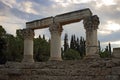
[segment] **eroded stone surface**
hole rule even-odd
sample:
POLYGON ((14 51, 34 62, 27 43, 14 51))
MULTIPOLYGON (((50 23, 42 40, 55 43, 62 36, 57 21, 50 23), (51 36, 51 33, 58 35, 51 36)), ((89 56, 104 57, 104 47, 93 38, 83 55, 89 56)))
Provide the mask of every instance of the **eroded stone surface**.
POLYGON ((1 68, 0 66, 0 80, 120 80, 120 66, 116 65, 116 63, 114 63, 113 59, 95 59, 90 59, 91 58, 82 60, 74 61, 53 61, 43 62, 27 63, 7 62, 4 66, 3 64, 1 68))

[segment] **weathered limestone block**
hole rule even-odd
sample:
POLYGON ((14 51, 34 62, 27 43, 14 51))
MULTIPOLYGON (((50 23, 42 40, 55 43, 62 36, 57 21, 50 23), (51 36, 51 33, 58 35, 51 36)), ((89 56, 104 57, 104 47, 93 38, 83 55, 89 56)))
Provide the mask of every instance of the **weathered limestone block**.
POLYGON ((112 67, 112 75, 120 75, 120 66, 118 67, 112 67))
POLYGON ((120 58, 120 48, 113 48, 113 57, 118 58, 120 58))
POLYGON ((106 75, 105 78, 105 80, 119 80, 120 79, 119 75, 106 75))
POLYGON ((8 71, 7 69, 7 74, 10 75, 22 75, 22 73, 21 69, 9 69, 8 71))
POLYGON ((49 24, 50 26, 52 22, 53 24, 53 17, 46 17, 48 18, 44 18, 42 19, 29 22, 26 23, 26 28, 35 29, 40 29, 44 28, 49 27, 49 24))
POLYGON ((112 65, 113 67, 120 66, 120 59, 118 58, 112 58, 112 65))
POLYGON ((78 22, 87 17, 93 16, 92 15, 92 11, 91 13, 90 9, 87 8, 87 9, 80 10, 71 12, 58 15, 55 16, 54 20, 62 25, 70 24, 71 23, 78 22))

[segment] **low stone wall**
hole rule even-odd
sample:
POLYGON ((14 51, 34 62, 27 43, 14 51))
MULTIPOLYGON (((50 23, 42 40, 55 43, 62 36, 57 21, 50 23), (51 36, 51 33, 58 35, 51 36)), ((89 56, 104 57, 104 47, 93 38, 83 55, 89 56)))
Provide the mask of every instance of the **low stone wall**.
POLYGON ((43 62, 29 63, 22 63, 12 62, 8 62, 4 65, 1 65, 0 68, 0 80, 120 80, 120 59, 112 58, 114 59, 87 59, 75 61, 60 61, 62 62, 54 61, 43 62))

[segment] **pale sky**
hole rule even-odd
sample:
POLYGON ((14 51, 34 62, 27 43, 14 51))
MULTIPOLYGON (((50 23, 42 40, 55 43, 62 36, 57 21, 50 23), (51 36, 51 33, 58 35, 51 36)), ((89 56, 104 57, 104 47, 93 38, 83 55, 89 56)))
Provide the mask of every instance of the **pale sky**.
MULTIPOLYGON (((82 9, 86 8, 90 8, 93 14, 98 15, 98 16, 100 19, 100 23, 98 31, 98 38, 101 42, 101 46, 104 48, 110 41, 113 48, 114 47, 120 47, 120 9, 120 4, 119 6, 120 0, 0 0, 0 25, 2 25, 8 33, 15 35, 16 31, 16 29, 21 29, 25 28, 25 24, 26 22, 38 19, 41 19, 46 17, 53 16, 64 13, 82 9)), ((66 33, 67 33, 69 37, 70 38, 72 34, 74 34, 79 37, 81 36, 85 37, 85 32, 82 21, 80 22, 64 26, 63 27, 62 37, 61 40, 63 40, 65 32, 66 33)), ((48 29, 44 29, 40 30, 40 29, 35 31, 36 35, 35 33, 36 38, 39 34, 41 35, 45 34, 46 38, 49 38, 50 36, 49 30, 48 29)))

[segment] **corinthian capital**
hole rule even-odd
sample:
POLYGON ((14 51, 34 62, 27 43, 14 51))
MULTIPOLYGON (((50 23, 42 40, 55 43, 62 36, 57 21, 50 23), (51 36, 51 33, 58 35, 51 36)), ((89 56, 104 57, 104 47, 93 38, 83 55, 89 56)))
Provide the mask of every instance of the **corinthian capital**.
POLYGON ((24 29, 22 30, 22 34, 24 38, 25 39, 33 39, 34 37, 34 31, 31 29, 24 29))
POLYGON ((50 25, 49 29, 51 33, 53 32, 57 32, 61 34, 62 30, 63 30, 61 25, 58 23, 54 23, 50 25))
POLYGON ((84 28, 89 30, 98 29, 99 22, 100 24, 99 17, 97 15, 93 15, 93 16, 85 18, 83 22, 84 26, 84 28))

